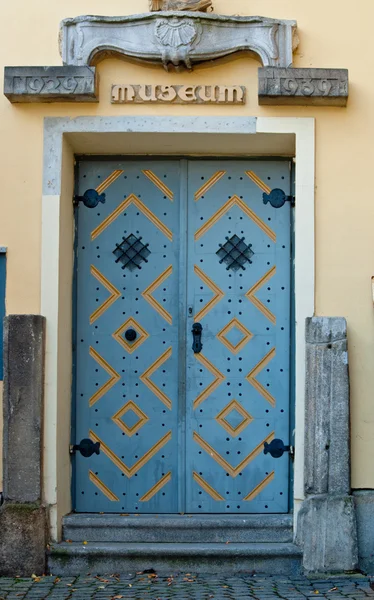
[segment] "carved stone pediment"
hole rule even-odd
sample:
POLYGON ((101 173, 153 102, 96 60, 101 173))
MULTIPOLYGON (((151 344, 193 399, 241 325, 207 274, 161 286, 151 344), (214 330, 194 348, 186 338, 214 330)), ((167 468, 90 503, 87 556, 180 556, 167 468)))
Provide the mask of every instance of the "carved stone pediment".
POLYGON ((65 65, 84 66, 93 66, 101 59, 109 55, 120 55, 148 62, 162 63, 167 69, 169 65, 191 68, 193 64, 223 57, 241 51, 247 51, 257 56, 264 66, 289 67, 292 63, 293 51, 297 46, 296 22, 258 17, 246 17, 228 16, 189 11, 163 11, 124 17, 108 17, 86 16, 63 20, 61 28, 61 55, 65 65))
MULTIPOLYGON (((127 57, 148 63, 163 64, 167 70, 170 66, 191 68, 195 64, 231 55, 237 52, 246 51, 254 55, 262 62, 263 68, 259 68, 259 104, 346 106, 349 92, 348 71, 344 69, 292 69, 293 52, 298 44, 296 21, 278 20, 256 16, 248 17, 217 15, 204 11, 209 9, 211 0, 150 0, 152 12, 146 14, 116 17, 84 16, 63 20, 60 32, 60 50, 64 65, 59 67, 5 67, 4 94, 12 102, 44 102, 71 101, 98 102, 98 79, 96 75, 95 64, 105 57, 114 55, 127 57), (171 7, 190 8, 195 10, 159 10, 171 7)), ((245 88, 240 86, 209 86, 184 85, 166 85, 154 86, 124 83, 112 86, 112 102, 126 102, 215 103, 228 103, 239 104, 245 102, 245 88)))

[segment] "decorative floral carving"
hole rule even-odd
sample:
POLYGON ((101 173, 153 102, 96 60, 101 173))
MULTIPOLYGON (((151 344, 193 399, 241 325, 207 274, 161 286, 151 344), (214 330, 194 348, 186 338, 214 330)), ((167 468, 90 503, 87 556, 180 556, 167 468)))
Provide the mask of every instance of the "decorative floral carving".
POLYGON ((197 11, 206 12, 212 8, 212 0, 149 0, 150 8, 150 12, 161 11, 187 11, 197 11))

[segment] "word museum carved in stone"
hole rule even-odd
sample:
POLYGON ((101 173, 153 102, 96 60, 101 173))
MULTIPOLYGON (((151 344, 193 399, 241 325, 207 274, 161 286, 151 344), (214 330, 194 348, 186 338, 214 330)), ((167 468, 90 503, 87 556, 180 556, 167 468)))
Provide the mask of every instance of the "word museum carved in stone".
POLYGON ((246 94, 246 88, 242 86, 208 85, 142 85, 128 84, 118 85, 112 85, 112 90, 111 99, 112 103, 136 103, 140 104, 147 103, 201 104, 245 104, 246 94))

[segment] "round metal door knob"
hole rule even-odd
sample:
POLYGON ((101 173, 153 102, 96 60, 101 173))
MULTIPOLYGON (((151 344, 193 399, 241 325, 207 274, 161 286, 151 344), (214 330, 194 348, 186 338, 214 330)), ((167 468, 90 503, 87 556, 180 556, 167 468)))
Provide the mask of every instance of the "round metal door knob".
POLYGON ((130 328, 125 333, 125 339, 130 342, 136 341, 135 340, 137 336, 137 332, 134 329, 130 328))

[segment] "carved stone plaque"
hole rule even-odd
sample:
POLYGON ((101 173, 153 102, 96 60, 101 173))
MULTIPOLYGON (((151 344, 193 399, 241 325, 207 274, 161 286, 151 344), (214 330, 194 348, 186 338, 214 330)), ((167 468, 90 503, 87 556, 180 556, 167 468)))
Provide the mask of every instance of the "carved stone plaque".
POLYGON ((283 68, 266 67, 259 69, 259 105, 317 105, 346 106, 348 98, 349 87, 348 82, 348 70, 344 69, 283 68))
POLYGON ((246 94, 246 88, 242 86, 206 85, 145 85, 125 84, 121 85, 117 84, 112 86, 112 90, 111 99, 112 103, 126 104, 133 103, 142 104, 146 103, 173 104, 245 104, 246 94))
POLYGON ((98 101, 96 94, 96 72, 95 68, 86 66, 78 67, 5 67, 4 95, 12 102, 28 102, 75 101, 92 102, 98 101))

